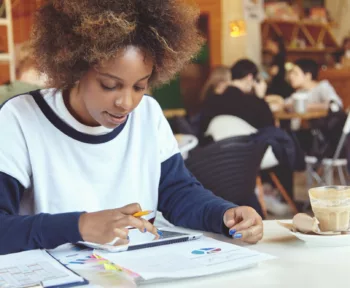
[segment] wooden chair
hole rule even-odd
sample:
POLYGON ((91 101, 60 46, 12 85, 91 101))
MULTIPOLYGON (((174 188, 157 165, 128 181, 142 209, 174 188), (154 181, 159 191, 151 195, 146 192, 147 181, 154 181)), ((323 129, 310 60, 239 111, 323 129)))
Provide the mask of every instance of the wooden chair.
MULTIPOLYGON (((207 136, 211 136, 215 141, 220 141, 227 138, 236 136, 249 135, 253 134, 257 132, 257 130, 249 124, 243 120, 237 117, 230 115, 222 115, 214 118, 210 123, 206 133, 207 136)), ((293 213, 297 214, 298 210, 293 200, 292 200, 274 172, 268 172, 271 179, 284 199, 290 207, 293 213)), ((266 151, 260 165, 260 170, 269 170, 279 165, 279 163, 272 150, 272 146, 269 146, 266 151)), ((258 199, 263 210, 264 215, 267 215, 266 206, 264 200, 264 193, 260 177, 256 181, 259 193, 258 199)))

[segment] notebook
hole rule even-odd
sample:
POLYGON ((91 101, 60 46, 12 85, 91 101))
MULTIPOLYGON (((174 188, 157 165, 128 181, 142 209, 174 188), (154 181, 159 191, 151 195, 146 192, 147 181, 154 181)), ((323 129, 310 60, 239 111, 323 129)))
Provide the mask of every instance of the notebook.
POLYGON ((28 251, 0 256, 0 287, 12 288, 17 287, 48 287, 52 288, 65 287, 69 287, 88 284, 88 281, 78 275, 60 263, 44 250, 31 250, 33 251, 28 251))
POLYGON ((128 251, 159 246, 172 244, 190 241, 200 239, 203 233, 194 232, 186 233, 182 232, 178 232, 169 228, 162 228, 158 229, 162 234, 158 240, 155 240, 155 236, 149 232, 143 233, 136 229, 131 229, 129 232, 130 241, 128 245, 114 246, 106 244, 103 245, 89 242, 79 242, 79 244, 82 244, 90 248, 108 251, 109 252, 121 252, 128 251))

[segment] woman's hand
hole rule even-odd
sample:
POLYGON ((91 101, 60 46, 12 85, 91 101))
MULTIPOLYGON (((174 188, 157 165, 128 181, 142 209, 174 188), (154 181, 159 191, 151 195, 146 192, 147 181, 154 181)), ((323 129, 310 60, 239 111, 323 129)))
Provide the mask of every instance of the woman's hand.
POLYGON ((133 217, 133 214, 141 211, 140 205, 135 203, 116 209, 106 210, 90 213, 85 213, 80 216, 79 223, 79 231, 84 241, 102 244, 110 243, 119 237, 119 240, 112 244, 114 245, 122 245, 130 243, 128 235, 129 231, 126 227, 130 226, 138 229, 144 233, 148 231, 153 234, 158 238, 159 236, 156 228, 151 223, 144 219, 133 217))
POLYGON ((267 90, 267 84, 264 80, 260 80, 257 82, 256 80, 253 85, 255 93, 257 97, 263 99, 265 95, 267 90))
POLYGON ((240 239, 245 242, 252 244, 254 244, 261 240, 263 236, 263 224, 262 219, 258 213, 254 209, 250 207, 241 206, 239 207, 232 208, 226 211, 223 218, 224 224, 229 228, 229 232, 232 237, 236 239, 240 239))

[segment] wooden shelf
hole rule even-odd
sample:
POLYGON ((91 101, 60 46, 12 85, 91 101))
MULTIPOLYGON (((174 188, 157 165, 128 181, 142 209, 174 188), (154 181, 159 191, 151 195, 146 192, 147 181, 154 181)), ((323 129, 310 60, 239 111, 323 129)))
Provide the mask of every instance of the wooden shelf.
MULTIPOLYGON (((9 76, 11 82, 14 82, 16 78, 15 55, 14 40, 13 30, 12 15, 12 5, 11 0, 2 0, 2 8, 5 8, 5 17, 1 17, 0 20, 0 26, 4 26, 6 28, 7 40, 7 52, 5 53, 0 53, 0 62, 8 62, 9 76)), ((3 74, 2 70, 1 73, 3 74)))
POLYGON ((290 24, 302 26, 309 25, 307 26, 322 27, 331 27, 335 25, 332 23, 326 23, 318 22, 310 20, 306 20, 294 21, 290 20, 274 19, 268 19, 264 20, 264 23, 269 24, 290 24))
POLYGON ((304 48, 306 49, 298 48, 287 48, 287 51, 292 52, 302 52, 319 53, 334 53, 339 51, 339 49, 337 48, 326 48, 324 49, 314 48, 310 47, 312 48, 304 48))
POLYGON ((11 58, 9 54, 5 53, 0 53, 0 62, 9 62, 11 58))
POLYGON ((9 22, 8 19, 4 18, 0 18, 0 26, 7 26, 9 22))
MULTIPOLYGON (((315 53, 335 53, 339 51, 339 49, 337 48, 324 48, 326 49, 312 48, 313 47, 309 48, 288 48, 287 46, 287 51, 290 52, 298 52, 315 53)), ((263 52, 269 52, 271 51, 267 49, 263 49, 263 52)))
POLYGON ((338 52, 340 48, 331 30, 331 25, 328 23, 317 22, 305 20, 303 21, 294 21, 267 19, 262 24, 262 39, 266 40, 278 37, 283 37, 287 52, 287 57, 289 61, 293 61, 299 58, 307 57, 312 58, 319 63, 323 62, 326 54, 330 54, 338 52))

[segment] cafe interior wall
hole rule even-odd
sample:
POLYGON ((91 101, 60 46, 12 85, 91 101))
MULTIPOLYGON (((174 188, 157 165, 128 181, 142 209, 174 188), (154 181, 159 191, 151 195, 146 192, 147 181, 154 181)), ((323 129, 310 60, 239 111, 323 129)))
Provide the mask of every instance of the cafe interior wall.
MULTIPOLYGON (((219 0, 215 0, 220 7, 221 13, 220 19, 212 17, 208 20, 214 23, 220 23, 220 28, 215 30, 209 27, 208 32, 208 38, 216 37, 219 35, 213 35, 213 31, 220 34, 220 43, 221 55, 218 54, 216 49, 211 49, 213 44, 217 44, 217 42, 208 44, 204 46, 194 65, 186 67, 186 73, 182 73, 183 77, 177 78, 169 84, 165 85, 159 89, 153 91, 153 93, 163 109, 184 108, 191 114, 197 113, 199 109, 199 104, 198 97, 194 94, 199 94, 200 85, 197 85, 198 89, 197 93, 193 83, 203 82, 203 74, 199 75, 198 71, 206 69, 206 65, 211 64, 212 68, 219 64, 230 66, 239 59, 248 58, 255 62, 257 65, 261 65, 261 33, 260 22, 253 20, 245 21, 246 27, 246 34, 238 37, 230 37, 230 22, 237 20, 244 20, 243 0, 221 0, 221 5, 219 0), (186 85, 191 83, 193 85, 186 85), (218 63, 216 59, 219 59, 218 63)), ((197 0, 198 4, 203 7, 213 5, 212 0, 197 0)))
POLYGON ((243 35, 236 37, 230 37, 230 22, 243 19, 243 1, 239 0, 222 0, 222 35, 222 64, 230 66, 236 61, 241 58, 245 58, 247 55, 246 46, 247 36, 243 35))
POLYGON ((350 35, 350 0, 325 0, 325 5, 327 10, 329 11, 331 18, 335 20, 336 24, 333 29, 334 36, 335 36, 339 44, 341 45, 344 38, 345 37, 349 37, 350 35))
POLYGON ((260 22, 256 20, 249 20, 245 18, 243 7, 244 1, 242 0, 222 0, 222 64, 230 66, 239 59, 245 58, 249 58, 259 66, 261 62, 261 33, 260 22), (230 37, 230 29, 229 22, 237 20, 245 20, 246 30, 246 34, 238 37, 230 37))

